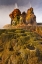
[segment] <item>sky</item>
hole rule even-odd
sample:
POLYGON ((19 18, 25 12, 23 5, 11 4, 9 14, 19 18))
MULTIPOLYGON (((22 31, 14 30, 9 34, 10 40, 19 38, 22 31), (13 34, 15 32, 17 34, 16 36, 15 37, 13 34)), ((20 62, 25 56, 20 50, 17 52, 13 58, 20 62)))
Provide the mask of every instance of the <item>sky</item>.
POLYGON ((0 27, 1 29, 4 25, 9 24, 11 23, 11 19, 10 19, 9 15, 16 7, 20 9, 22 11, 20 12, 26 11, 26 13, 28 8, 33 7, 34 8, 34 12, 36 16, 36 22, 38 23, 42 23, 42 0, 0 0, 0 27))

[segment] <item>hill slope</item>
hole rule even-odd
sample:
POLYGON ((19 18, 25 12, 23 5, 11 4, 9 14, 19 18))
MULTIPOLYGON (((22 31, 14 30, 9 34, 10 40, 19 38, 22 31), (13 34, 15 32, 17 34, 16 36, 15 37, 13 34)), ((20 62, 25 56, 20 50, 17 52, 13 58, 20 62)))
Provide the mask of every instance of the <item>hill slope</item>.
POLYGON ((2 30, 1 28, 0 33, 0 64, 2 63, 3 64, 42 64, 42 36, 33 31, 27 30, 23 29, 25 30, 21 29, 6 29, 8 30, 4 29, 2 30))

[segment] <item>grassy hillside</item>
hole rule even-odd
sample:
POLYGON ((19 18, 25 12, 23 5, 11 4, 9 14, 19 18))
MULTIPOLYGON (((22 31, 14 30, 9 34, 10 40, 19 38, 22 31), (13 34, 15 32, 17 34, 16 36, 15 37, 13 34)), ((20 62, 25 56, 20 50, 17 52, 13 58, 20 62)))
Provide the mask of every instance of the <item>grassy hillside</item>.
POLYGON ((21 29, 6 29, 8 30, 4 29, 2 30, 1 28, 0 33, 0 64, 42 64, 42 37, 41 33, 40 33, 42 30, 40 27, 40 29, 38 28, 40 32, 39 32, 38 32, 37 28, 36 31, 25 30, 21 29), (41 31, 40 31, 40 30, 41 30, 41 31))

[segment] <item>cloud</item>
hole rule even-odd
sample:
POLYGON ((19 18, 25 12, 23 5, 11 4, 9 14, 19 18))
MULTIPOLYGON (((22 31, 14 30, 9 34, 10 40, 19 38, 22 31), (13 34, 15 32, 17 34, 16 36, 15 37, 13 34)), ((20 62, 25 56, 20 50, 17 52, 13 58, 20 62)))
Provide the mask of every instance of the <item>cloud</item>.
POLYGON ((19 5, 23 5, 21 6, 25 5, 24 6, 28 4, 29 4, 29 1, 32 5, 36 6, 34 5, 41 5, 42 4, 42 0, 0 0, 0 5, 12 5, 16 3, 19 5))

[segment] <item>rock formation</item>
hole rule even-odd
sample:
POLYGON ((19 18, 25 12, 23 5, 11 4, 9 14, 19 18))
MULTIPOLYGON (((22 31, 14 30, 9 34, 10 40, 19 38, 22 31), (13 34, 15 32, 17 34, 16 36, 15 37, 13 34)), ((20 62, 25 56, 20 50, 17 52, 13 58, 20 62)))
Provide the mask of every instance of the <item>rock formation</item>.
POLYGON ((29 24, 32 25, 36 25, 36 16, 34 14, 32 6, 31 8, 27 10, 26 22, 28 26, 29 24))
POLYGON ((25 11, 23 12, 22 13, 20 17, 20 20, 21 24, 26 24, 26 12, 25 11))
POLYGON ((9 15, 11 19, 11 25, 17 25, 19 22, 20 17, 21 13, 22 12, 18 9, 14 9, 12 13, 10 14, 9 15))
POLYGON ((31 24, 29 25, 36 25, 36 16, 34 14, 32 6, 31 8, 27 10, 27 14, 24 10, 24 13, 23 11, 21 15, 21 11, 18 9, 14 9, 12 13, 10 14, 9 15, 11 19, 11 25, 23 24, 27 25, 31 24))

